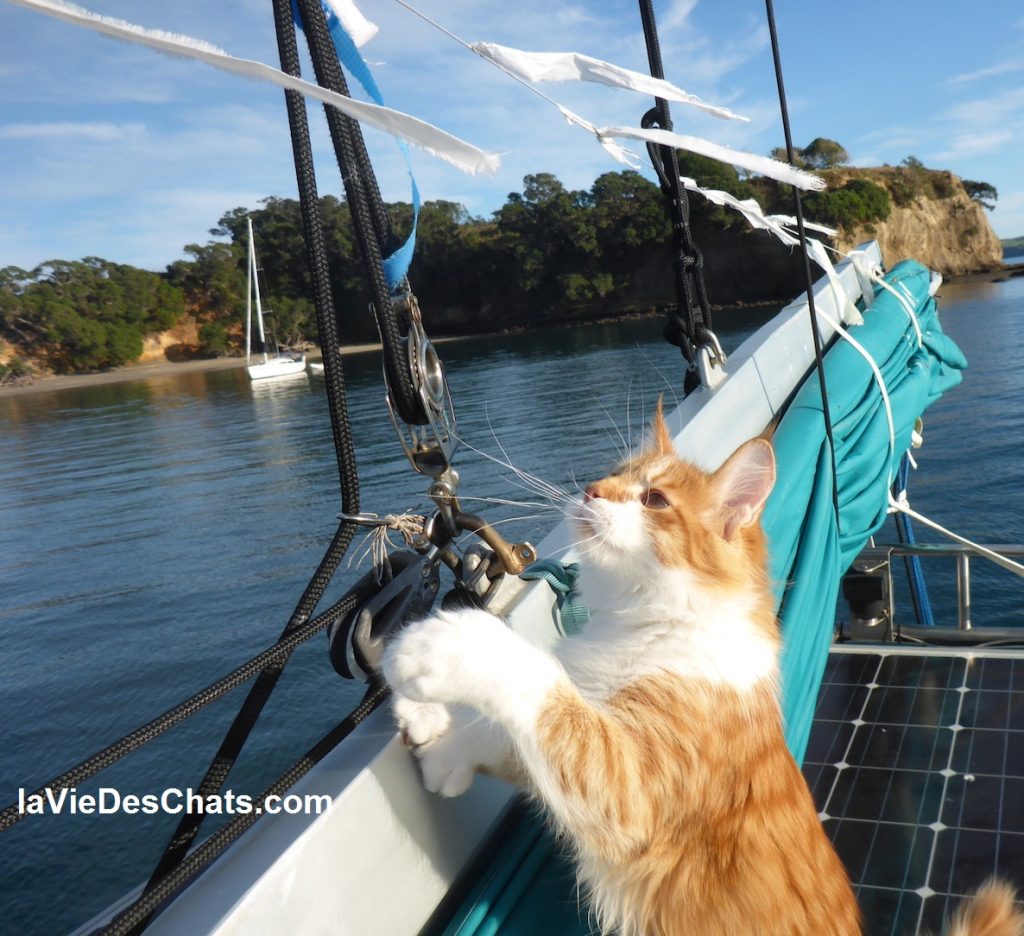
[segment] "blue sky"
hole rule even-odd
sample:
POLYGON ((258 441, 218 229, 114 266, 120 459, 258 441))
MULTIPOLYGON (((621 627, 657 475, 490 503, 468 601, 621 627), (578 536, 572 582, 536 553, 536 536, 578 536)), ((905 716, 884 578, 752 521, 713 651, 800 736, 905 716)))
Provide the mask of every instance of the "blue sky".
MULTIPOLYGON (((264 195, 295 197, 295 184, 281 90, 105 38, 0 1, 0 27, 5 53, 0 69, 0 265, 33 266, 45 260, 93 255, 158 270, 182 255, 183 244, 206 241, 221 214, 237 206, 256 206, 264 195)), ((911 153, 932 166, 995 185, 1001 198, 991 220, 999 236, 1024 236, 1024 9, 1018 0, 989 0, 971 5, 921 0, 862 0, 855 4, 776 0, 795 143, 823 135, 843 142, 857 165, 896 164, 911 153)), ((414 166, 423 197, 460 201, 474 214, 488 216, 529 172, 553 171, 570 187, 587 187, 598 174, 619 168, 586 132, 567 125, 557 111, 418 20, 392 0, 362 0, 361 10, 382 28, 365 50, 388 103, 502 155, 502 168, 492 177, 471 177, 415 151, 414 166)), ((676 129, 763 154, 782 143, 763 3, 758 0, 660 0, 658 9, 667 77, 688 91, 752 117, 751 124, 727 123, 675 104, 676 129)), ((541 51, 577 50, 641 70, 647 68, 636 6, 630 0, 418 0, 415 5, 463 37, 541 51)), ((277 64, 270 0, 177 0, 172 4, 125 0, 86 0, 88 9, 148 26, 203 38, 235 55, 277 64)), ((592 86, 546 85, 545 91, 596 124, 636 123, 649 102, 639 95, 592 86)), ((404 164, 390 139, 370 130, 367 135, 385 198, 409 200, 404 164)), ((311 105, 321 193, 340 193, 340 183, 319 105, 311 105)))

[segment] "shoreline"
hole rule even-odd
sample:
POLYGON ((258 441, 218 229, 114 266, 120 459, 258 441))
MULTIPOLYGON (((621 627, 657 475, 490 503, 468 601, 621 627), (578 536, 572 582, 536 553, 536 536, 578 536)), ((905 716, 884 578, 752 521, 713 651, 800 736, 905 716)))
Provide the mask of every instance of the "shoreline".
MULTIPOLYGON (((105 371, 78 374, 39 376, 26 383, 0 387, 0 399, 45 392, 75 389, 193 373, 237 369, 246 365, 242 357, 200 359, 178 362, 159 360, 130 364, 105 371)), ((1000 268, 963 274, 945 276, 946 282, 961 282, 971 280, 986 280, 992 282, 1003 282, 1012 277, 1024 275, 1024 264, 1005 264, 1000 268)), ((591 319, 558 321, 544 324, 543 329, 555 329, 593 324, 604 324, 634 319, 658 317, 663 313, 654 309, 591 319)), ((434 338, 432 342, 437 345, 469 339, 520 333, 538 325, 535 322, 532 326, 513 326, 500 331, 434 338)), ((784 305, 774 301, 712 305, 712 312, 745 311, 784 305)), ((380 341, 341 346, 342 356, 380 351, 382 347, 380 341)), ((307 360, 319 361, 319 350, 307 355, 307 360)))
MULTIPOLYGON (((105 371, 77 374, 39 376, 24 384, 0 387, 0 399, 43 392, 75 389, 193 373, 238 369, 246 365, 243 357, 209 358, 178 362, 155 360, 131 364, 105 371)), ((342 353, 346 355, 364 353, 381 349, 379 342, 342 347, 342 353)), ((312 359, 319 360, 318 352, 312 359)))

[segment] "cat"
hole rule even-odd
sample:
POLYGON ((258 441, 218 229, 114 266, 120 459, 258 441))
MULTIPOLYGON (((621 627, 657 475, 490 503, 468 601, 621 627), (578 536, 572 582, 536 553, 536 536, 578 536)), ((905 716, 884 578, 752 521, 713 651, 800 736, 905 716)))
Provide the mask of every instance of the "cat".
MULTIPOLYGON (((538 798, 575 851, 579 879, 601 931, 631 936, 766 934, 850 936, 861 933, 861 918, 845 869, 825 834, 805 781, 784 740, 778 692, 779 633, 766 568, 766 542, 758 519, 776 478, 773 450, 765 438, 746 442, 712 475, 677 458, 658 402, 651 443, 607 477, 587 487, 574 513, 581 534, 579 592, 593 615, 582 634, 561 640, 549 653, 520 638, 495 616, 477 609, 444 611, 407 627, 386 649, 382 671, 397 694, 394 710, 405 741, 415 748, 427 788, 449 797, 465 792, 477 770, 513 781, 538 798)), ((1011 889, 993 884, 962 910, 957 936, 1021 934, 1011 889)))

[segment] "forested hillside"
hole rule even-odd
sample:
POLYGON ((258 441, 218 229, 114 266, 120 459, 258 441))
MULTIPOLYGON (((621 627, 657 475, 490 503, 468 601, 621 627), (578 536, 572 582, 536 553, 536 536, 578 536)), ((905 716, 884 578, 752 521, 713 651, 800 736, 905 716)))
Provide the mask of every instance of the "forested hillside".
MULTIPOLYGON (((551 173, 534 174, 488 219, 471 217, 460 204, 429 200, 422 207, 410 277, 432 334, 472 333, 650 309, 673 300, 669 220, 659 187, 634 171, 602 174, 588 190, 569 190, 551 173)), ((0 382, 32 369, 66 372, 102 369, 138 359, 144 337, 190 319, 193 342, 179 354, 216 355, 237 353, 242 346, 246 293, 246 218, 252 218, 263 275, 264 298, 280 344, 293 347, 317 339, 298 201, 271 197, 253 212, 241 207, 227 212, 210 232, 213 240, 184 247, 185 257, 158 274, 96 258, 47 262, 30 271, 10 267, 0 270, 0 382)), ((947 202, 951 215, 993 206, 997 194, 991 186, 927 169, 911 156, 899 166, 863 170, 844 167, 845 151, 838 143, 819 138, 797 153, 801 164, 825 175, 830 189, 804 198, 806 217, 837 226, 847 241, 914 226, 915 211, 927 210, 930 228, 947 202)), ((740 215, 695 196, 691 200, 692 233, 704 252, 709 296, 715 304, 788 300, 800 290, 800 259, 762 232, 751 232, 740 215)), ((376 338, 346 203, 331 195, 320 199, 342 341, 376 338)), ((771 180, 741 176, 735 169, 699 156, 680 152, 680 170, 703 186, 756 200, 769 212, 791 213, 791 191, 771 180)), ((404 239, 411 221, 411 205, 399 203, 387 206, 397 240, 404 239)), ((965 222, 981 235, 992 233, 983 217, 965 222)))

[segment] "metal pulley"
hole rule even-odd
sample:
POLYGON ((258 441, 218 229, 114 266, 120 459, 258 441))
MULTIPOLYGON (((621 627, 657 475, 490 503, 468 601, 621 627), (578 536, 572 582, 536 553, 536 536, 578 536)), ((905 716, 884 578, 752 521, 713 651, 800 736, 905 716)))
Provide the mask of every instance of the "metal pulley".
POLYGON ((401 418, 389 388, 387 399, 389 414, 407 458, 415 470, 432 478, 439 478, 451 471, 451 458, 458 445, 455 435, 455 413, 443 365, 434 346, 425 333, 419 307, 414 295, 406 293, 392 299, 393 308, 407 324, 408 332, 402 340, 405 346, 408 371, 421 411, 413 423, 401 418))

